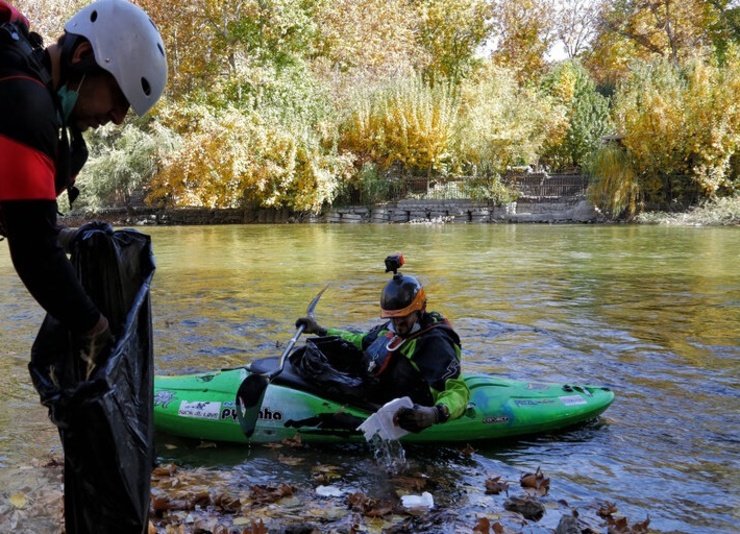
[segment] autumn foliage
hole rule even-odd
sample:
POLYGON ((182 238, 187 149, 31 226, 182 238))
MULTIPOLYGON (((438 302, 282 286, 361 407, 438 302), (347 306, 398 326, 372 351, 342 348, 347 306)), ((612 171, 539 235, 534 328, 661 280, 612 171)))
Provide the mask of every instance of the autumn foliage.
MULTIPOLYGON (((126 204, 144 195, 148 203, 169 206, 240 207, 259 206, 318 211, 348 191, 361 191, 372 168, 375 188, 392 165, 404 175, 485 178, 489 188, 501 187, 499 177, 513 166, 540 166, 553 171, 597 169, 605 135, 621 137, 622 155, 611 157, 627 166, 610 176, 594 174, 596 197, 609 212, 634 213, 649 205, 688 204, 736 192, 738 175, 738 114, 733 103, 738 93, 739 8, 729 1, 559 2, 552 0, 424 0, 191 0, 136 0, 159 26, 168 51, 169 79, 165 97, 148 119, 132 121, 127 132, 90 136, 92 161, 79 178, 89 207, 126 204), (567 60, 551 56, 556 44, 562 43, 567 60)), ((61 33, 63 21, 88 1, 16 0, 48 43, 61 33)))

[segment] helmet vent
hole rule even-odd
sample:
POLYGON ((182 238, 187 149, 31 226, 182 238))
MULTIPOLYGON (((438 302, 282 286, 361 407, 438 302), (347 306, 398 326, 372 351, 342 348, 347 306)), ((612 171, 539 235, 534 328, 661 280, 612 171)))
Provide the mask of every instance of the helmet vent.
POLYGON ((97 19, 98 18, 98 14, 97 10, 93 10, 90 15, 90 21, 94 23, 97 19))
POLYGON ((141 84, 143 92, 148 96, 152 95, 151 94, 151 86, 147 79, 142 77, 141 80, 141 84))

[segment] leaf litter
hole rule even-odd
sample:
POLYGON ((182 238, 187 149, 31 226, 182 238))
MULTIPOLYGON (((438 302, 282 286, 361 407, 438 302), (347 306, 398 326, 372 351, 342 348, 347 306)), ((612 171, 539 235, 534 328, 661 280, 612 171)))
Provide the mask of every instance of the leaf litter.
MULTIPOLYGON (((169 463, 157 466, 152 472, 149 534, 265 534, 272 532, 312 534, 331 533, 364 533, 467 532, 479 534, 512 534, 527 532, 547 513, 558 513, 560 520, 557 529, 541 529, 537 532, 570 533, 649 534, 650 519, 633 523, 619 514, 615 502, 598 502, 576 509, 563 500, 555 501, 549 498, 550 480, 538 466, 535 471, 522 474, 517 484, 499 474, 488 474, 478 487, 465 488, 466 494, 478 496, 481 511, 461 517, 454 502, 436 502, 432 508, 405 509, 401 503, 403 496, 428 491, 432 493, 450 483, 429 474, 429 470, 388 475, 389 490, 380 496, 362 491, 345 491, 323 495, 315 490, 324 483, 342 483, 343 468, 333 465, 315 465, 311 469, 313 487, 304 487, 288 482, 262 484, 246 482, 240 470, 181 466, 169 463)), ((30 525, 48 524, 63 532, 62 460, 52 458, 29 468, 39 470, 39 486, 28 486, 10 495, 0 494, 0 532, 32 532, 30 525)), ((296 455, 278 457, 283 464, 302 463, 299 439, 281 446, 296 449, 296 455)), ((463 457, 472 455, 472 448, 457 451, 463 457)))

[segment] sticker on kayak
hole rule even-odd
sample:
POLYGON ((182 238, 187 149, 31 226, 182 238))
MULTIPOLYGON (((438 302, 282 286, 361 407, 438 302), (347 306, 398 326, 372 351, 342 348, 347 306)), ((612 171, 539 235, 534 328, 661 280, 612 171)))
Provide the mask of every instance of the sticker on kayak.
POLYGON ((184 417, 185 417, 219 420, 221 409, 221 402, 200 402, 182 401, 179 406, 178 415, 184 417))
POLYGON ((175 400, 176 393, 172 391, 164 390, 160 390, 155 392, 155 396, 153 402, 154 406, 160 406, 165 410, 171 402, 175 400))
POLYGON ((544 398, 540 399, 517 399, 513 402, 518 406, 522 407, 523 406, 538 406, 544 404, 552 404, 556 401, 550 398, 544 398))
POLYGON ((582 405, 587 404, 587 401, 582 397, 578 395, 574 395, 570 396, 561 396, 560 399, 564 405, 569 406, 582 405))

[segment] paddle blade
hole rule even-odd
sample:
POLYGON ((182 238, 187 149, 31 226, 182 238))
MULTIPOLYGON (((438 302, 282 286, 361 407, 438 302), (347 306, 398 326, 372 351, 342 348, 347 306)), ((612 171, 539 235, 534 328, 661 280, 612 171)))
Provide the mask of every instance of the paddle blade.
POLYGON ((243 432, 246 438, 250 438, 254 432, 269 381, 267 376, 259 374, 249 374, 242 382, 237 392, 236 399, 236 405, 237 417, 243 432))

